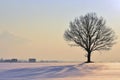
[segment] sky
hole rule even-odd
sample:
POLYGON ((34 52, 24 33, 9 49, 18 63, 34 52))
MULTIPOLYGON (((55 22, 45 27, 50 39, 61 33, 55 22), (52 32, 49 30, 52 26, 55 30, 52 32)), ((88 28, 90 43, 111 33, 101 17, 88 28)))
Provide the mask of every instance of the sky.
POLYGON ((104 17, 106 21, 106 25, 112 28, 115 32, 117 36, 116 44, 114 45, 110 51, 106 51, 94 52, 92 55, 92 60, 97 61, 120 61, 120 53, 119 55, 120 49, 120 34, 120 4, 120 0, 0 0, 0 58, 8 59, 12 58, 25 59, 31 58, 35 58, 38 60, 54 60, 75 61, 85 61, 86 59, 85 55, 86 53, 82 48, 78 47, 72 47, 67 44, 69 43, 65 41, 63 37, 64 32, 68 27, 69 29, 69 22, 74 20, 75 17, 78 17, 85 14, 90 12, 94 12, 99 16, 100 16, 104 17))

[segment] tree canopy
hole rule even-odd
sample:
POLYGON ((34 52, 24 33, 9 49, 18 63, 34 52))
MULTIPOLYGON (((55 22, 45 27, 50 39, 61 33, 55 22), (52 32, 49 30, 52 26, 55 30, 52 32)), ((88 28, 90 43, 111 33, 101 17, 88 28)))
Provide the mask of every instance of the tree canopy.
MULTIPOLYGON (((106 22, 103 17, 97 17, 96 13, 89 13, 84 16, 80 16, 79 18, 75 18, 75 20, 70 22, 69 28, 65 31, 64 36, 65 40, 71 42, 75 42, 71 44, 73 45, 82 47, 85 51, 87 51, 88 54, 87 54, 89 58, 91 54, 91 52, 95 51, 104 50, 110 50, 112 46, 115 42, 114 43, 115 37, 115 35, 113 30, 107 26, 106 27, 106 22)), ((87 61, 90 62, 90 59, 87 61)))

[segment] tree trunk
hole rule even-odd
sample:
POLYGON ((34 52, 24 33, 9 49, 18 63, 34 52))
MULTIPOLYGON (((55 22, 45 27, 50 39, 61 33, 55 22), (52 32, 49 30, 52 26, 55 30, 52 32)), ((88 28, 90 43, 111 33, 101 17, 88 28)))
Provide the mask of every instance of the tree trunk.
POLYGON ((87 59, 87 63, 90 63, 91 61, 91 52, 88 52, 87 59))

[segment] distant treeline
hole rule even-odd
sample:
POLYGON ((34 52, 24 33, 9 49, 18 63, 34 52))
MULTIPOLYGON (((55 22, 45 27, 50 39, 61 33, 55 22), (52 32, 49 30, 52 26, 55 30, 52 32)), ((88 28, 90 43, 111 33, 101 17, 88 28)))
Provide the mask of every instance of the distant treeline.
POLYGON ((8 63, 6 62, 11 63, 70 63, 81 62, 83 61, 65 61, 51 60, 44 60, 36 61, 38 60, 34 58, 30 58, 27 60, 19 60, 16 58, 9 59, 5 59, 1 58, 0 61, 2 63, 6 63, 4 62, 8 63))
POLYGON ((15 58, 11 58, 13 59, 0 59, 0 62, 37 62, 35 58, 30 58, 27 60, 19 60, 15 58))

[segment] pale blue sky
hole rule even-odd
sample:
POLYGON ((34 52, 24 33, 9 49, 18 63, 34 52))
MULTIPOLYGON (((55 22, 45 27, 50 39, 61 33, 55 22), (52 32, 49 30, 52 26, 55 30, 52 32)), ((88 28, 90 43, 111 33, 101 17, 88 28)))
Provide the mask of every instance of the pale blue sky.
POLYGON ((99 15, 97 16, 102 16, 106 19, 107 23, 107 25, 114 29, 114 30, 118 36, 117 44, 115 45, 111 51, 105 52, 107 54, 99 54, 94 53, 93 55, 93 59, 96 60, 105 60, 107 56, 108 59, 109 57, 108 61, 116 61, 120 60, 120 54, 118 54, 120 50, 118 49, 119 45, 120 24, 120 0, 0 0, 0 38, 1 40, 0 45, 1 43, 0 50, 0 57, 6 58, 10 58, 15 57, 21 59, 26 59, 30 57, 34 57, 40 60, 41 59, 51 59, 56 60, 54 59, 63 60, 85 60, 84 56, 85 52, 80 48, 77 48, 69 47, 66 41, 64 41, 63 36, 65 29, 67 29, 70 21, 74 20, 75 17, 80 17, 78 16, 83 15, 89 12, 95 12, 99 15), (106 56, 103 58, 101 57, 106 56))

